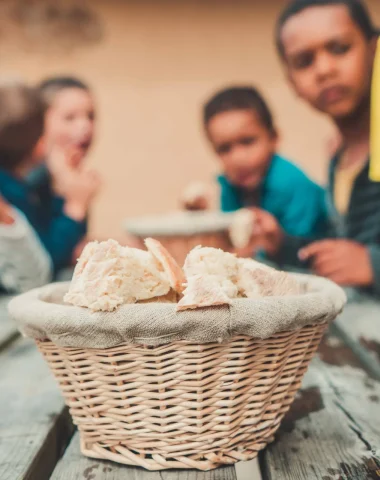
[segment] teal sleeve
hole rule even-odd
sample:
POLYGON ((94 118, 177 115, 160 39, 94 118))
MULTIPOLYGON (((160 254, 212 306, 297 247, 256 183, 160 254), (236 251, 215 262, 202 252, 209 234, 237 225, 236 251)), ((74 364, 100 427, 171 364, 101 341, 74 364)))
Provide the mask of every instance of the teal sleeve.
POLYGON ((51 221, 48 231, 41 235, 41 239, 52 260, 54 271, 54 273, 67 266, 70 264, 75 247, 81 241, 85 235, 87 226, 86 221, 78 222, 65 215, 62 213, 51 221))
POLYGON ((293 184, 289 202, 284 205, 283 213, 279 219, 282 227, 288 235, 294 236, 309 237, 316 239, 325 237, 328 227, 327 209, 325 199, 325 192, 321 187, 304 176, 297 184, 293 184))
POLYGON ((222 175, 218 177, 218 182, 220 186, 220 209, 224 212, 230 212, 235 211, 239 209, 243 206, 240 201, 236 187, 230 184, 228 180, 222 175))

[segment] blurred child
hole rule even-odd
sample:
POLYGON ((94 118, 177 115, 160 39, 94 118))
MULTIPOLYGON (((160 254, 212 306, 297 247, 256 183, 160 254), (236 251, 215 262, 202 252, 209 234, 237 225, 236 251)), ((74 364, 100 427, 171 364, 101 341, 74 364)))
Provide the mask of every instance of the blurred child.
MULTIPOLYGON (((62 209, 62 200, 58 192, 60 179, 71 169, 84 169, 84 160, 93 142, 95 122, 95 102, 91 91, 88 85, 78 78, 67 76, 58 76, 45 79, 37 86, 47 106, 45 117, 44 138, 44 163, 32 171, 28 177, 28 183, 39 190, 41 196, 51 202, 51 196, 55 197, 54 201, 56 210, 62 209)), ((84 238, 73 252, 73 263, 78 258, 87 240, 84 238)))
MULTIPOLYGON (((41 137, 44 125, 45 105, 38 91, 20 84, 0 87, 0 191, 5 200, 22 212, 35 230, 51 258, 55 274, 60 269, 70 264, 73 251, 86 233, 86 220, 88 209, 99 187, 99 179, 95 173, 84 169, 78 170, 73 167, 68 168, 61 172, 57 188, 62 203, 58 208, 54 196, 44 196, 33 188, 26 180, 31 171, 37 166, 41 158, 41 137)), ((71 159, 64 162, 70 166, 71 159)))
MULTIPOLYGON (((44 140, 45 148, 45 165, 35 170, 29 178, 30 183, 39 188, 44 197, 56 196, 54 202, 58 211, 60 207, 60 188, 61 178, 70 177, 70 172, 86 170, 85 161, 94 139, 96 116, 95 99, 90 87, 80 79, 69 76, 48 77, 37 86, 47 105, 47 109, 45 117, 44 140)), ((72 263, 75 263, 85 245, 90 239, 87 235, 87 226, 86 235, 73 251, 72 263)), ((119 239, 119 243, 135 245, 136 241, 126 235, 119 239)))
POLYGON ((85 83, 78 79, 73 77, 53 77, 42 81, 38 87, 47 105, 44 135, 45 141, 47 148, 59 147, 63 150, 69 149, 76 152, 73 166, 78 166, 83 160, 87 154, 93 142, 95 122, 95 102, 91 90, 85 83))
POLYGON ((43 285, 47 283, 51 280, 51 261, 48 254, 42 245, 33 229, 22 213, 8 204, 4 199, 0 197, 0 289, 10 293, 20 293, 43 285))
POLYGON ((364 4, 357 0, 296 0, 286 7, 277 24, 277 45, 287 76, 296 93, 313 107, 329 116, 336 126, 342 141, 342 147, 331 163, 327 199, 332 231, 325 234, 327 239, 312 243, 306 238, 289 238, 275 218, 262 211, 256 212, 259 218, 256 238, 252 240, 252 248, 265 248, 279 260, 296 262, 297 254, 304 261, 309 261, 315 272, 345 286, 361 287, 372 293, 380 295, 380 183, 371 182, 368 176, 369 166, 370 87, 377 34, 364 4))
POLYGON ((252 87, 235 87, 220 91, 205 104, 203 114, 204 124, 207 136, 220 162, 223 172, 218 178, 221 189, 221 207, 223 211, 232 211, 245 207, 260 207, 274 215, 284 231, 292 235, 317 235, 323 227, 325 214, 324 205, 324 194, 322 188, 309 179, 301 170, 288 160, 276 153, 278 144, 278 135, 270 110, 260 93, 252 87))
POLYGON ((88 86, 80 80, 73 77, 51 77, 41 82, 38 87, 47 107, 45 116, 44 131, 44 164, 33 170, 28 177, 29 183, 43 190, 52 192, 52 182, 58 182, 61 174, 68 168, 79 168, 92 144, 94 132, 95 108, 93 96, 88 86))

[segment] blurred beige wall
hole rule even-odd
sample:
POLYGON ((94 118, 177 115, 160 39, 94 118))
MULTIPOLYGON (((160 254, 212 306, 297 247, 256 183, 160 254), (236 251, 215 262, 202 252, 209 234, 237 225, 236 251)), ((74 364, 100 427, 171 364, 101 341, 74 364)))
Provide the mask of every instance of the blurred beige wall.
MULTIPOLYGON (((121 222, 126 216, 148 212, 158 212, 175 207, 179 192, 190 179, 210 179, 217 169, 217 164, 204 139, 200 119, 200 107, 203 101, 218 88, 235 83, 254 83, 263 90, 274 111, 282 138, 281 151, 303 167, 316 180, 323 182, 325 177, 328 138, 333 130, 328 122, 298 101, 286 85, 274 48, 272 39, 274 22, 284 1, 234 0, 161 0, 91 0, 89 4, 101 21, 104 34, 100 42, 66 51, 37 49, 31 44, 19 42, 4 34, 0 38, 0 73, 20 74, 29 81, 36 81, 45 75, 72 73, 82 77, 92 84, 96 93, 99 113, 98 136, 89 161, 104 175, 105 186, 93 212, 92 227, 94 233, 109 236, 119 233, 121 222)), ((380 25, 380 1, 374 0, 367 2, 380 25)))

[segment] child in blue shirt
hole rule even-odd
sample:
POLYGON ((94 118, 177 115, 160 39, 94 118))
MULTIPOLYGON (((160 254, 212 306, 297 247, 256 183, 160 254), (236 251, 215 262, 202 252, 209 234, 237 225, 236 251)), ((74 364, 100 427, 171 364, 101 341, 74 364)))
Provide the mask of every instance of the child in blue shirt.
MULTIPOLYGON (((0 114, 0 191, 5 200, 23 213, 36 232, 51 258, 55 274, 60 269, 70 265, 73 252, 76 246, 83 238, 86 232, 86 218, 89 207, 98 190, 99 180, 95 172, 68 168, 57 179, 55 187, 56 196, 44 196, 36 189, 28 183, 27 179, 31 171, 38 166, 42 157, 41 139, 44 126, 45 105, 38 90, 19 84, 13 84, 0 87, 0 103, 2 107, 0 114)), ((66 155, 61 150, 60 155, 66 155)))
POLYGON ((204 106, 203 117, 206 134, 222 166, 222 173, 218 178, 221 189, 220 199, 222 210, 227 212, 246 207, 260 207, 274 215, 283 229, 290 235, 309 235, 317 237, 323 231, 325 218, 324 197, 323 189, 306 176, 304 172, 287 159, 277 153, 278 136, 271 112, 262 96, 254 87, 235 87, 223 90, 214 95, 204 106))

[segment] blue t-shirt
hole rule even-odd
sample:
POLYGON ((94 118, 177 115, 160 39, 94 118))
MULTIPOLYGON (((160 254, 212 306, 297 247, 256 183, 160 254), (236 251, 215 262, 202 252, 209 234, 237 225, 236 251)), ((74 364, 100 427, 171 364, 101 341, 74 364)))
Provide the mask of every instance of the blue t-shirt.
MULTIPOLYGON (((325 202, 325 192, 323 188, 311 180, 302 170, 292 163, 279 155, 275 154, 272 159, 269 167, 258 192, 251 192, 258 194, 258 206, 275 216, 283 229, 288 235, 318 237, 325 231, 327 218, 325 202)), ((218 178, 221 189, 221 210, 227 212, 234 211, 247 206, 245 202, 246 192, 242 189, 231 184, 225 176, 221 174, 218 178)))

